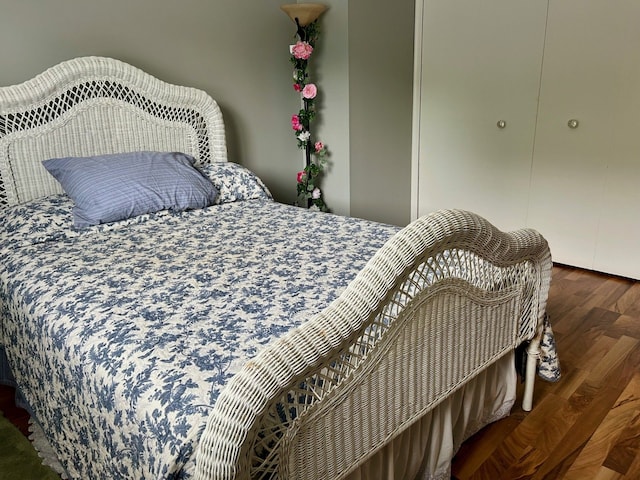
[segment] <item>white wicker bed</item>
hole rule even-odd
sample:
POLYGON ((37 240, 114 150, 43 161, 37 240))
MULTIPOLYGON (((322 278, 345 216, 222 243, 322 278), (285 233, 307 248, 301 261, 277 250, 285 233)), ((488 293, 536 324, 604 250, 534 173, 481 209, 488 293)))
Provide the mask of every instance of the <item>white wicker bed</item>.
MULTIPOLYGON (((514 348, 530 340, 523 409, 530 409, 552 261, 546 241, 534 230, 501 233, 479 216, 463 211, 441 211, 415 221, 403 230, 275 204, 264 194, 188 213, 145 215, 126 224, 94 227, 88 235, 48 221, 24 228, 27 233, 15 244, 15 227, 0 234, 0 339, 16 382, 71 478, 232 478, 324 479, 352 478, 448 478, 450 460, 462 441, 486 424, 508 414, 515 399, 514 348), (128 317, 131 311, 108 302, 117 292, 124 292, 116 280, 94 288, 87 280, 98 281, 105 275, 98 270, 94 277, 82 277, 82 271, 110 261, 123 276, 129 256, 120 261, 116 254, 124 244, 128 256, 152 227, 187 233, 173 250, 197 251, 209 239, 220 242, 210 260, 234 250, 238 273, 262 271, 234 248, 243 242, 245 230, 260 228, 260 236, 268 236, 281 217, 306 224, 299 240, 290 232, 292 242, 283 259, 318 223, 318 230, 328 230, 327 222, 351 239, 331 248, 338 264, 319 265, 316 256, 308 260, 314 279, 293 281, 289 271, 278 278, 293 288, 297 302, 291 314, 297 321, 277 318, 281 308, 254 292, 250 274, 236 275, 226 266, 212 274, 205 263, 187 279, 176 266, 155 267, 163 282, 170 277, 180 285, 168 287, 165 295, 202 295, 199 304, 178 296, 170 303, 180 305, 183 319, 199 310, 199 322, 227 320, 236 309, 262 315, 270 304, 269 337, 250 340, 265 344, 259 350, 252 347, 239 366, 224 369, 215 363, 193 372, 193 392, 208 393, 158 421, 159 410, 151 401, 148 407, 133 404, 128 393, 122 393, 129 357, 144 359, 150 352, 118 346, 126 352, 108 351, 108 345, 94 339, 107 335, 121 336, 131 323, 152 337, 159 313, 153 310, 154 300, 164 295, 141 280, 131 304, 144 312, 150 323, 128 317), (126 448, 110 445, 97 430, 115 428, 123 422, 102 418, 97 412, 116 411, 119 418, 135 406, 136 426, 162 425, 168 429, 187 421, 191 444, 156 461, 156 455, 138 451, 134 441, 126 448), (90 322, 56 330, 59 319, 71 312, 112 326, 58 352, 56 342, 82 337, 90 322), (231 290, 224 293, 226 311, 217 312, 210 285, 223 276, 231 290), (56 394, 55 380, 78 370, 78 385, 56 394), (75 262, 92 243, 101 243, 92 255, 96 258, 71 275, 75 262), (207 368, 224 370, 224 385, 207 387, 207 368), (72 300, 61 296, 75 282, 87 289, 72 300), (109 305, 86 303, 80 300, 84 295, 103 296, 109 305), (48 260, 76 252, 57 266, 51 267, 48 260), (40 319, 39 327, 24 326, 32 315, 40 319), (26 278, 41 278, 35 287, 25 287, 26 278), (251 226, 238 223, 239 218, 251 219, 251 226), (99 258, 104 249, 112 260, 99 258)), ((120 61, 90 56, 61 63, 21 85, 0 88, 0 207, 5 218, 10 214, 33 222, 34 202, 48 201, 47 210, 63 211, 69 203, 57 181, 42 166, 42 160, 138 151, 183 152, 193 156, 199 167, 227 165, 223 119, 217 104, 204 91, 168 85, 120 61)), ((184 325, 165 327, 184 364, 207 362, 187 355, 201 339, 184 325)), ((162 449, 162 434, 145 433, 140 450, 162 449)), ((158 333, 153 355, 160 355, 158 364, 176 366, 158 346, 170 341, 158 333)), ((145 388, 162 398, 163 384, 146 378, 145 388)), ((263 248, 276 251, 290 240, 277 237, 263 248)), ((155 262, 171 255, 152 244, 155 262)), ((180 376, 191 376, 192 367, 185 367, 180 376)))

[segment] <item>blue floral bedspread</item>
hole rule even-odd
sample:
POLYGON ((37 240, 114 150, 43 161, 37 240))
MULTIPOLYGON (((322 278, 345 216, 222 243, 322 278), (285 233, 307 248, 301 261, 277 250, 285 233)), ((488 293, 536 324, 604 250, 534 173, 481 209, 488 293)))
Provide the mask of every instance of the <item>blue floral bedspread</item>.
POLYGON ((210 167, 220 193, 219 204, 206 209, 180 213, 166 211, 81 231, 72 229, 71 201, 63 194, 9 209, 0 220, 0 316, 2 323, 0 343, 4 344, 16 379, 71 478, 188 478, 187 464, 211 408, 227 380, 263 346, 306 320, 332 301, 397 228, 366 221, 312 212, 274 202, 262 184, 241 167, 226 164, 210 167))
POLYGON ((5 346, 16 379, 71 479, 98 479, 189 478, 194 462, 190 461, 209 412, 228 379, 262 347, 311 317, 335 299, 372 256, 399 228, 356 219, 315 212, 275 203, 261 181, 248 171, 231 163, 205 167, 220 192, 217 204, 205 209, 180 213, 166 211, 82 230, 72 229, 72 202, 64 195, 53 196, 5 210, 0 219, 0 343, 5 346))

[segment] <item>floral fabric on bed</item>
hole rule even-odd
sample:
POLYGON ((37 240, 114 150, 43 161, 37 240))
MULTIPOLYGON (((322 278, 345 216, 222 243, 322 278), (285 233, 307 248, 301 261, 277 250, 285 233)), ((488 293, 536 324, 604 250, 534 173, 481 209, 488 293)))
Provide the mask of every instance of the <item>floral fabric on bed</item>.
MULTIPOLYGON (((65 194, 59 194, 15 206, 4 210, 0 216, 0 242, 7 242, 16 247, 79 236, 81 232, 73 225, 73 201, 65 194)), ((216 205, 245 200, 272 199, 271 194, 260 178, 246 168, 231 162, 207 164, 200 169, 211 181, 219 192, 215 201, 216 205)), ((92 231, 106 231, 126 225, 147 221, 150 217, 160 217, 170 214, 165 210, 137 216, 118 222, 98 225, 92 231)))
POLYGON ((319 214, 273 202, 268 193, 242 173, 241 190, 220 189, 227 203, 187 212, 161 212, 79 231, 72 228, 71 203, 63 194, 12 209, 0 223, 0 281, 1 335, 17 379, 71 478, 188 478, 185 466, 196 445, 208 413, 227 380, 262 347, 310 317, 332 301, 397 228, 328 214, 319 214))
POLYGON ((17 381, 71 478, 90 479, 189 478, 194 462, 190 460, 209 413, 226 381, 265 345, 312 317, 337 297, 371 257, 399 228, 362 220, 308 211, 274 202, 264 184, 249 171, 235 164, 212 164, 202 169, 220 192, 218 203, 208 208, 183 212, 163 211, 81 230, 73 228, 72 202, 63 194, 6 209, 0 217, 0 342, 4 346, 17 381))

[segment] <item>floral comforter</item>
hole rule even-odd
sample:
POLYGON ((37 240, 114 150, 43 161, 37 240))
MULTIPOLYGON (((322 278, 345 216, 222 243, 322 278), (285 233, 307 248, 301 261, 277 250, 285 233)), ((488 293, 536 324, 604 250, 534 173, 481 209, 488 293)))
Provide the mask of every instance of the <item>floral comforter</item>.
POLYGON ((206 169, 220 193, 217 204, 205 209, 180 213, 166 211, 78 231, 72 225, 71 201, 63 194, 7 209, 0 219, 0 341, 4 346, 16 379, 69 476, 78 479, 189 478, 194 465, 191 457, 210 411, 226 381, 264 346, 314 315, 335 299, 372 256, 399 228, 356 219, 317 213, 276 203, 257 177, 235 164, 215 164, 206 169))
POLYGON ((241 167, 226 164, 213 166, 212 179, 220 191, 219 204, 200 210, 180 213, 162 212, 81 231, 72 230, 71 201, 63 194, 9 209, 0 220, 0 320, 0 343, 4 345, 18 383, 71 478, 188 478, 192 464, 190 460, 208 413, 228 379, 264 345, 296 326, 331 302, 397 228, 328 214, 319 214, 274 202, 260 181, 241 167))

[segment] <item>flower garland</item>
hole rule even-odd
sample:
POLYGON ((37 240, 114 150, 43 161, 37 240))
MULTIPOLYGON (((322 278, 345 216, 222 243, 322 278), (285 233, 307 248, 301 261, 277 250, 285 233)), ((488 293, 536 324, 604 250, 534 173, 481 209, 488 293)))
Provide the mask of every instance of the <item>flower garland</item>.
POLYGON ((317 85, 309 82, 308 61, 314 50, 315 43, 318 35, 317 23, 315 21, 304 27, 299 26, 297 33, 300 39, 291 48, 291 61, 294 66, 293 76, 294 82, 293 87, 295 91, 300 93, 302 101, 302 107, 299 112, 291 117, 291 125, 297 140, 298 148, 305 150, 305 168, 297 173, 297 205, 324 211, 328 211, 319 186, 320 177, 327 164, 327 148, 321 141, 313 141, 310 128, 310 124, 316 115, 315 100, 318 92, 317 85))

